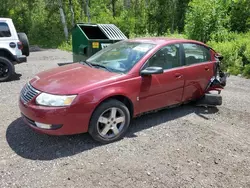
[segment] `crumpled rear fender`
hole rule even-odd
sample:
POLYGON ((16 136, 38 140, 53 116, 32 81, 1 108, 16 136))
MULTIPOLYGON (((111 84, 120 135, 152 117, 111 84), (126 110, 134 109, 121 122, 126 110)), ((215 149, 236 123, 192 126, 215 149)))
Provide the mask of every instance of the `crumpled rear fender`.
POLYGON ((227 78, 228 76, 229 78, 229 74, 227 73, 222 71, 220 67, 220 61, 217 61, 215 64, 214 71, 214 75, 210 80, 205 90, 205 94, 206 93, 212 90, 221 91, 226 86, 227 78))

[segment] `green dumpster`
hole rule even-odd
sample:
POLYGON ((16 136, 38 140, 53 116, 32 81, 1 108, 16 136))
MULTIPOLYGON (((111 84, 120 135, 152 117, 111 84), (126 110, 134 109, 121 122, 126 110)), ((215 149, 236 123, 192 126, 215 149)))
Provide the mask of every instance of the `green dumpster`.
POLYGON ((110 44, 123 40, 127 39, 127 38, 122 32, 122 31, 113 24, 101 24, 81 23, 77 23, 73 29, 72 30, 72 41, 73 61, 76 62, 83 61, 97 52, 102 49, 106 47, 110 44))

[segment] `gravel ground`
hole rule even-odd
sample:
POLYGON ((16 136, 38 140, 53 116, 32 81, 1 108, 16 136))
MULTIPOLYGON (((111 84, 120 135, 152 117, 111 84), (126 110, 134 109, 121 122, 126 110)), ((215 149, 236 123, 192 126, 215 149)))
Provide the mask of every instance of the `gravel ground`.
POLYGON ((223 105, 217 108, 206 108, 187 105, 143 116, 134 120, 127 135, 123 140, 107 145, 101 145, 93 141, 88 134, 69 136, 56 137, 39 134, 34 132, 24 124, 20 118, 20 114, 17 103, 19 93, 24 84, 38 72, 56 66, 60 62, 70 61, 72 57, 70 53, 54 50, 32 52, 27 64, 16 65, 17 74, 15 80, 5 83, 0 83, 0 168, 0 187, 32 187, 36 188, 45 187, 85 187, 89 188, 98 187, 130 187, 157 188, 180 187, 230 187, 234 188, 243 187, 250 187, 250 84, 250 80, 233 76, 229 77, 227 88, 222 92, 223 98, 223 105))

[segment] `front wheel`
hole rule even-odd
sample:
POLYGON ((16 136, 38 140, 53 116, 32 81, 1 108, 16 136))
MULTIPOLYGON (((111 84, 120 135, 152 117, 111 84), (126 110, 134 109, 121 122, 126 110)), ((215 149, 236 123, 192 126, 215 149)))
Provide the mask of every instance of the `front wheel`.
POLYGON ((103 143, 110 143, 114 141, 116 141, 122 138, 126 132, 129 126, 130 122, 130 113, 126 105, 121 102, 117 100, 112 99, 104 102, 95 110, 91 118, 89 128, 89 134, 97 141, 103 143))

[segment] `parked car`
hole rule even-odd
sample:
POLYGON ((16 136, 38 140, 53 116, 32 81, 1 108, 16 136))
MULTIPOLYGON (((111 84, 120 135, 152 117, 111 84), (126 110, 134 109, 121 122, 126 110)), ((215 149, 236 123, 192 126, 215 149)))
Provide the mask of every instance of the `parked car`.
POLYGON ((15 68, 14 65, 17 64, 27 62, 27 58, 29 55, 29 43, 27 35, 24 33, 17 33, 17 32, 13 23, 12 19, 8 18, 0 18, 0 82, 7 81, 11 79, 15 72, 15 68))
POLYGON ((122 138, 125 134, 130 124, 131 119, 141 114, 168 107, 171 107, 192 101, 207 99, 208 105, 221 105, 221 96, 219 94, 209 94, 209 90, 222 90, 226 83, 226 75, 219 69, 220 57, 215 51, 206 45, 198 41, 180 39, 160 38, 140 38, 136 39, 128 39, 112 44, 96 53, 85 61, 55 68, 39 73, 25 85, 20 94, 19 106, 24 120, 30 127, 39 132, 51 135, 68 135, 88 132, 96 140, 103 143, 109 143, 122 138))

